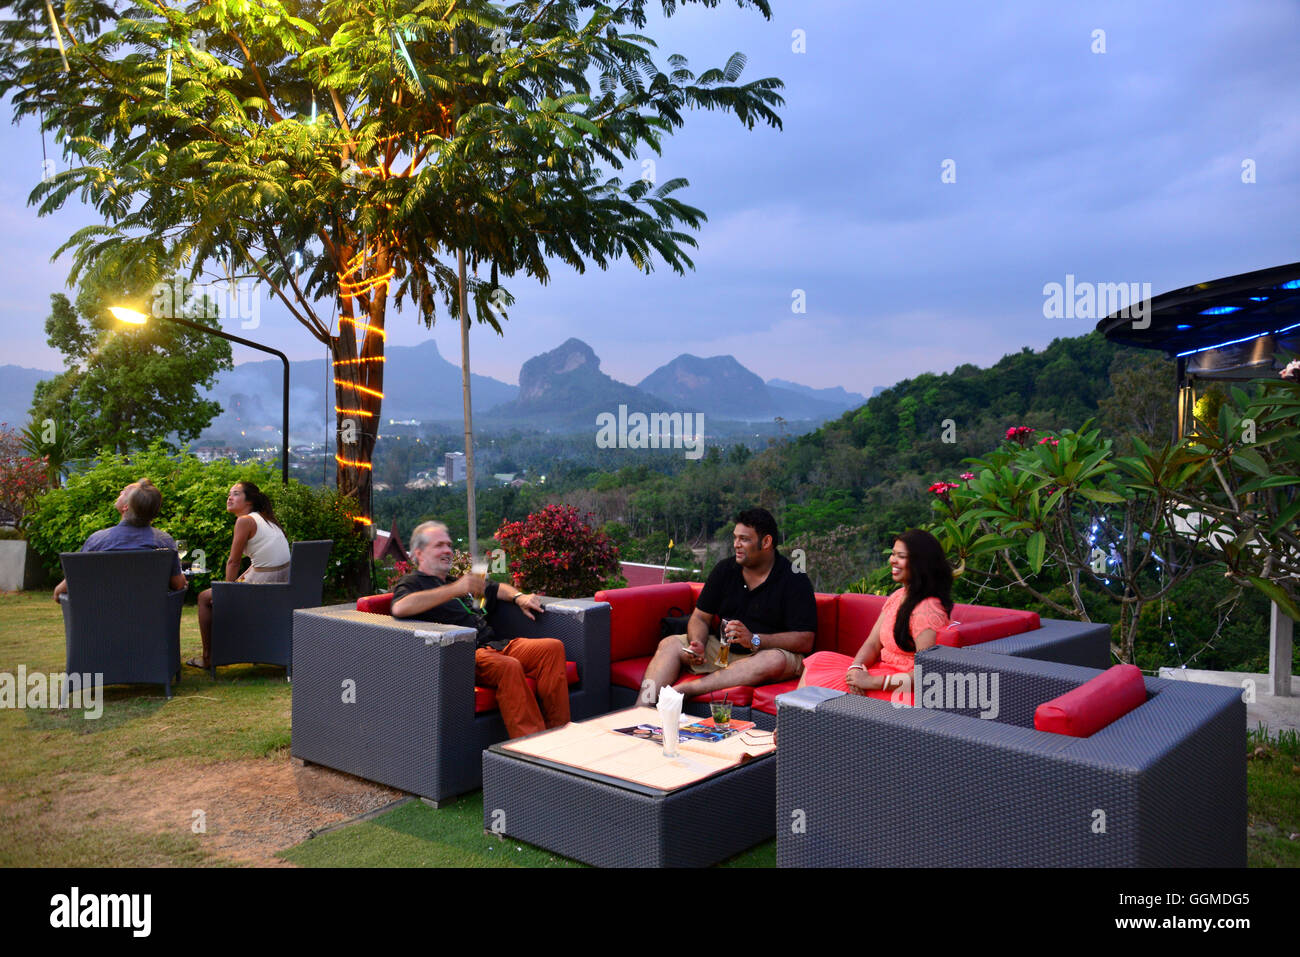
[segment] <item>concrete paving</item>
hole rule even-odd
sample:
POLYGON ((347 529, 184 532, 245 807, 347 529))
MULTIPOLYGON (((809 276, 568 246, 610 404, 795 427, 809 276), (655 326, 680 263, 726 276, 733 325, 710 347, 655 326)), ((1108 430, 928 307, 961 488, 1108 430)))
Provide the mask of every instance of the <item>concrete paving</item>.
POLYGON ((1292 676, 1290 697, 1277 697, 1267 692, 1271 685, 1270 675, 1239 672, 1223 672, 1188 669, 1160 668, 1159 677, 1174 680, 1186 680, 1241 688, 1246 696, 1247 730, 1254 730, 1260 723, 1266 727, 1270 735, 1276 737, 1279 730, 1300 731, 1300 676, 1292 676), (1250 700, 1249 690, 1253 688, 1254 701, 1250 700))

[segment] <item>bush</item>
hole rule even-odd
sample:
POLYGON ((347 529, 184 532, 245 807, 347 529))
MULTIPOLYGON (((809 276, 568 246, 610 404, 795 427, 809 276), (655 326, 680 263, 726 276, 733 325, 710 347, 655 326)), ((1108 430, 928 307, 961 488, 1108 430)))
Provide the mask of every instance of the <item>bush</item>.
POLYGON ((571 597, 590 596, 601 588, 608 578, 619 571, 619 551, 605 535, 591 528, 576 507, 551 505, 519 522, 504 522, 494 536, 507 553, 514 587, 551 596, 571 597))
POLYGON ((349 503, 330 490, 315 489, 292 480, 287 487, 280 486, 278 474, 266 463, 250 462, 236 465, 223 460, 205 464, 189 453, 170 454, 159 442, 129 459, 119 454, 105 455, 91 468, 70 478, 64 488, 46 492, 29 516, 29 540, 53 575, 60 575, 59 552, 78 551, 91 532, 117 524, 120 518, 113 506, 122 487, 147 476, 162 491, 162 507, 154 526, 173 535, 186 559, 206 568, 191 579, 199 591, 222 577, 232 541, 234 520, 225 510, 226 493, 235 481, 250 480, 266 490, 274 505, 277 517, 289 541, 333 539, 325 586, 333 593, 345 589, 352 568, 366 557, 369 542, 350 515, 349 503))
POLYGON ((43 459, 35 459, 25 455, 21 437, 5 424, 0 424, 0 521, 12 524, 18 531, 23 528, 35 503, 48 486, 48 463, 43 459))

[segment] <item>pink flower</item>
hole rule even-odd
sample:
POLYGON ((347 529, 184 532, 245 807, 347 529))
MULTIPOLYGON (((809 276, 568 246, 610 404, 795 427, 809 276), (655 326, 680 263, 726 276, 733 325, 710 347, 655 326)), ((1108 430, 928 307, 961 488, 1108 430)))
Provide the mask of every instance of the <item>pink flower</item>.
POLYGON ((1045 436, 1040 438, 1037 444, 1040 445, 1049 444, 1054 447, 1059 444, 1059 439, 1052 437, 1045 436))

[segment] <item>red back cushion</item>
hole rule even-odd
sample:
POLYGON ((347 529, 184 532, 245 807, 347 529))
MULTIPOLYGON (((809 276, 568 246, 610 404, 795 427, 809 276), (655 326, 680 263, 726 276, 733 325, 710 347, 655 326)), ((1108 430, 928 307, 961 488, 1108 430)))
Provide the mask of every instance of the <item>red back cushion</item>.
POLYGON ((817 620, 817 628, 814 651, 838 651, 838 625, 839 621, 838 606, 839 595, 815 593, 817 620))
POLYGON ((838 597, 837 650, 841 654, 854 656, 867 639, 886 600, 885 596, 850 594, 843 594, 838 597))
POLYGON ((704 582, 693 582, 688 583, 691 590, 693 602, 698 600, 698 598, 704 587, 704 582))
POLYGON ((356 610, 376 614, 391 615, 392 593, 381 594, 361 597, 356 600, 356 610))
POLYGON ((695 606, 692 584, 683 582, 599 591, 594 597, 596 601, 608 602, 611 607, 610 632, 610 662, 654 654, 661 638, 660 623, 675 607, 682 615, 691 613, 695 606))
POLYGON ((1037 730, 1078 737, 1087 737, 1146 702, 1146 689, 1140 668, 1130 664, 1119 664, 1067 693, 1040 705, 1035 711, 1034 726, 1037 730))
POLYGON ((985 606, 955 605, 949 619, 954 623, 938 632, 937 643, 951 647, 965 647, 1038 629, 1041 625, 1040 617, 1036 612, 995 608, 985 606))

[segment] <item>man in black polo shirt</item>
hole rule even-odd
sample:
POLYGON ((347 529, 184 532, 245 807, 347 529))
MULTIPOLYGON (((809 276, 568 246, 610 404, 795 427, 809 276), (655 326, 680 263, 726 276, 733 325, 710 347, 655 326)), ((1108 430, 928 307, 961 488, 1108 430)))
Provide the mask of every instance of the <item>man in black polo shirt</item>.
POLYGON ((395 584, 391 609, 393 616, 468 627, 476 629, 475 680, 481 686, 495 688, 498 708, 511 739, 569 723, 570 711, 564 645, 554 638, 498 638, 490 623, 500 601, 514 602, 529 619, 545 609, 537 597, 480 576, 468 575, 457 578, 449 576, 455 551, 445 524, 425 521, 413 531, 411 553, 418 570, 403 577, 395 584), (524 679, 533 678, 538 686, 536 698, 524 679), (485 598, 485 607, 481 612, 474 600, 485 598))
POLYGON ((752 686, 792 679, 802 673, 802 657, 813 650, 817 620, 814 593, 807 576, 794 571, 789 560, 776 551, 779 536, 775 520, 767 510, 755 507, 738 514, 733 535, 734 558, 725 558, 713 568, 688 622, 687 634, 664 638, 645 673, 639 704, 654 704, 661 686, 674 683, 684 666, 698 677, 677 687, 687 698, 734 686, 752 686), (722 618, 722 634, 715 638, 708 633, 713 615, 722 618), (724 641, 729 645, 729 662, 723 668, 716 662, 724 641))

